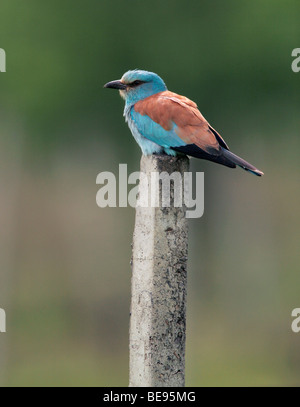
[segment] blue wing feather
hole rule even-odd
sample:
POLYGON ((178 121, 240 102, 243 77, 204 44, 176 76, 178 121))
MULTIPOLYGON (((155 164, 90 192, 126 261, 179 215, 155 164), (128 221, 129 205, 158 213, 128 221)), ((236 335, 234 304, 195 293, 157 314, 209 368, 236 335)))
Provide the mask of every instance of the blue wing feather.
POLYGON ((165 148, 185 146, 186 144, 175 132, 176 126, 175 122, 171 130, 166 130, 161 126, 157 123, 153 121, 150 117, 146 115, 142 115, 134 110, 132 107, 130 114, 131 118, 141 135, 151 141, 165 148))

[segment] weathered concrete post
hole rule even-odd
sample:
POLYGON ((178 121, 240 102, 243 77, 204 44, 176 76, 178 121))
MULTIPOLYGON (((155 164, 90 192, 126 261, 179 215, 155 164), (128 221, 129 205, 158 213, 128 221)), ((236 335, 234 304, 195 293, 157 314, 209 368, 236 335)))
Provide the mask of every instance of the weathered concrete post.
MULTIPOLYGON (((183 387, 185 383, 185 349, 186 327, 186 299, 187 279, 188 227, 184 204, 180 207, 174 207, 174 190, 176 182, 171 183, 171 207, 162 207, 161 200, 158 207, 137 207, 133 243, 132 272, 132 290, 130 332, 130 386, 161 387, 183 387)), ((184 190, 183 174, 189 170, 189 159, 185 157, 153 156, 142 156, 141 163, 141 171, 151 181, 151 173, 155 172, 181 175, 181 191, 184 190)), ((155 190, 151 189, 151 201, 156 203, 162 191, 162 185, 155 190)), ((141 199, 147 197, 148 189, 146 183, 140 182, 139 194, 141 199)), ((176 189, 175 195, 181 192, 176 189)), ((183 192, 180 200, 183 202, 183 192)))

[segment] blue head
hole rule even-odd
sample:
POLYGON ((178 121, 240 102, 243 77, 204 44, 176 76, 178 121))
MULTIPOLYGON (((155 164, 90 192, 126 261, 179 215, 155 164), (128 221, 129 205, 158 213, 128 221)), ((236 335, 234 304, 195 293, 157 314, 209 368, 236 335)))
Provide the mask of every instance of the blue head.
POLYGON ((121 80, 113 81, 108 83, 103 87, 110 88, 119 89, 121 96, 125 99, 126 105, 132 105, 136 103, 136 102, 154 94, 167 90, 167 88, 163 80, 156 74, 151 72, 140 70, 132 70, 127 72, 122 76, 121 80))

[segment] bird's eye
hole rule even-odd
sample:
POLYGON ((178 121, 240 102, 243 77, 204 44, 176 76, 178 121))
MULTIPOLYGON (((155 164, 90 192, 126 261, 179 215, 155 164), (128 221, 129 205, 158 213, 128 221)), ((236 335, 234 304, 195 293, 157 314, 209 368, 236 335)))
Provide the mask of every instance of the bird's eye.
POLYGON ((130 84, 130 86, 135 87, 140 85, 144 82, 140 80, 137 80, 133 82, 130 84))

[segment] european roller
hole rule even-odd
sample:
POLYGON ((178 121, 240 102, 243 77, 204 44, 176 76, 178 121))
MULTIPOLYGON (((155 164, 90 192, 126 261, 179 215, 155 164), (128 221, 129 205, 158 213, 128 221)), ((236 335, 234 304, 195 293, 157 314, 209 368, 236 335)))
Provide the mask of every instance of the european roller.
POLYGON ((198 109, 197 104, 186 97, 179 95, 168 90, 164 82, 157 74, 142 70, 130 70, 124 74, 120 80, 111 81, 104 85, 105 88, 118 89, 125 100, 124 116, 135 139, 141 148, 144 155, 159 154, 166 154, 174 156, 181 153, 194 157, 204 159, 232 168, 240 167, 258 176, 263 176, 262 172, 246 161, 231 152, 227 144, 220 135, 207 121, 198 109))

